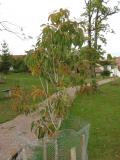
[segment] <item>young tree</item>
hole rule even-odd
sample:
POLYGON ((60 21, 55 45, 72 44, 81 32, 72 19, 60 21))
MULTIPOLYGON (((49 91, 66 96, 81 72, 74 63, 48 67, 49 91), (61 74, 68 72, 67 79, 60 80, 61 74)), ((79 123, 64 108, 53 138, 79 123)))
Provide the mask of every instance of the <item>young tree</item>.
MULTIPOLYGON (((70 13, 67 9, 60 9, 59 11, 55 11, 54 13, 49 16, 49 22, 47 25, 43 25, 43 28, 42 33, 38 39, 35 49, 28 52, 28 56, 26 58, 26 62, 32 73, 39 76, 44 92, 46 98, 48 97, 49 93, 49 82, 54 90, 55 91, 60 91, 58 95, 57 100, 54 104, 52 101, 52 103, 48 101, 46 110, 42 111, 40 115, 40 120, 32 124, 37 128, 38 138, 43 138, 46 134, 50 135, 54 133, 55 133, 55 131, 59 129, 59 124, 56 125, 57 120, 55 120, 59 118, 62 120, 66 114, 69 105, 68 104, 68 98, 61 90, 64 84, 64 78, 65 74, 70 74, 70 69, 67 62, 74 47, 75 48, 81 48, 82 45, 84 41, 84 36, 83 31, 80 25, 80 24, 75 21, 71 21, 69 17, 70 13), (45 81, 46 82, 42 82, 41 76, 44 77, 45 81)), ((72 61, 69 63, 73 63, 72 61)))
POLYGON ((9 50, 8 45, 4 40, 2 44, 1 43, 2 49, 1 62, 0 68, 1 72, 6 73, 8 73, 9 69, 11 65, 11 56, 9 50))

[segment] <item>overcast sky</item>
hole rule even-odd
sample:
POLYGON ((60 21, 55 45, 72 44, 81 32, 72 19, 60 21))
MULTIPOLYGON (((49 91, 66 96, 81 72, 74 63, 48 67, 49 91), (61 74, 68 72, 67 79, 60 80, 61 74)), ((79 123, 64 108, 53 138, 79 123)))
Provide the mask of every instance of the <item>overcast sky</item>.
MULTIPOLYGON (((26 40, 22 40, 10 33, 4 32, 5 31, 0 32, 0 42, 1 44, 4 39, 8 44, 10 50, 12 54, 24 54, 25 50, 29 50, 36 42, 37 37, 40 33, 40 25, 47 22, 48 15, 53 11, 58 9, 61 8, 65 8, 69 9, 71 13, 71 17, 74 17, 78 19, 80 18, 80 13, 81 13, 84 6, 83 5, 84 0, 0 0, 0 21, 2 21, 6 20, 13 23, 17 25, 17 26, 23 27, 24 31, 24 33, 33 37, 33 39, 26 40)), ((106 35, 107 39, 107 44, 105 48, 108 53, 112 53, 112 55, 116 56, 120 56, 120 13, 113 16, 109 19, 109 22, 112 28, 115 30, 116 34, 110 34, 106 35)), ((15 26, 13 26, 9 25, 9 27, 13 28, 14 30, 19 32, 19 27, 17 27, 17 30, 15 26)), ((117 0, 111 0, 111 2, 114 5, 117 0)))

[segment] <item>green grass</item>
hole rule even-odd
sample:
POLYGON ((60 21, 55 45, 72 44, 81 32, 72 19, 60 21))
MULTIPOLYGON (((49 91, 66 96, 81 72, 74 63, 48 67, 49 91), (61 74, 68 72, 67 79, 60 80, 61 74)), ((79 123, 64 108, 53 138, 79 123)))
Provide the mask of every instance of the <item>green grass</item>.
POLYGON ((14 118, 18 115, 18 113, 12 110, 11 107, 11 100, 9 98, 5 98, 4 95, 3 91, 2 93, 1 91, 5 89, 13 88, 15 85, 19 85, 27 90, 30 90, 34 84, 35 85, 40 86, 40 82, 38 78, 34 77, 27 73, 12 73, 7 75, 6 76, 6 82, 4 84, 0 84, 0 123, 1 123, 5 122, 14 118))
POLYGON ((32 85, 39 85, 40 83, 40 82, 37 77, 34 77, 32 76, 28 73, 11 73, 5 76, 6 80, 6 83, 4 84, 0 84, 0 90, 8 88, 11 88, 15 86, 16 85, 20 85, 20 86, 25 88, 27 89, 31 88, 32 85))
MULTIPOLYGON (((70 114, 68 118, 69 120, 72 116, 72 118, 79 117, 85 121, 89 122, 91 125, 90 130, 90 134, 88 150, 89 154, 89 160, 119 160, 120 158, 120 80, 117 81, 106 85, 105 85, 101 87, 100 93, 95 94, 87 96, 77 96, 72 107, 71 106, 70 114)), ((64 126, 70 125, 71 121, 68 120, 64 122, 65 124, 64 126)))

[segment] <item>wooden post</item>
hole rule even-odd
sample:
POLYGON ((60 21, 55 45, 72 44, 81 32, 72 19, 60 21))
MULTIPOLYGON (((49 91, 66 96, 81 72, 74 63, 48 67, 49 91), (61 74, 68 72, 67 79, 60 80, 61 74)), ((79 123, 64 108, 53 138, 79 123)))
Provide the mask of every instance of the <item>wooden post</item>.
POLYGON ((58 146, 57 139, 55 139, 55 160, 58 160, 58 146))
POLYGON ((71 160, 76 160, 76 148, 74 147, 73 148, 72 147, 70 151, 71 155, 71 160))
POLYGON ((43 159, 46 160, 47 160, 47 150, 46 137, 44 137, 43 140, 43 159))
POLYGON ((23 160, 27 160, 26 153, 25 152, 25 148, 23 148, 22 152, 23 160))
POLYGON ((81 160, 86 160, 86 149, 85 138, 85 134, 81 135, 81 140, 80 138, 81 144, 81 160))

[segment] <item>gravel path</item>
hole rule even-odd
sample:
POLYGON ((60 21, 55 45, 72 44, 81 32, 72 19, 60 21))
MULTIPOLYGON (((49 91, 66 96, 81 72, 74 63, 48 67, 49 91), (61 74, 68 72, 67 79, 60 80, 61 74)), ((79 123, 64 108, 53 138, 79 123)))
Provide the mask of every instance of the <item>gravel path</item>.
MULTIPOLYGON (((37 118, 38 117, 38 113, 36 112, 31 115, 28 116, 22 115, 17 116, 16 118, 8 122, 1 124, 0 125, 0 160, 10 160, 8 159, 23 147, 23 146, 37 143, 37 139, 33 133, 31 131, 31 122, 37 118)), ((80 88, 78 85, 77 87, 73 87, 66 89, 66 91, 72 100, 75 96, 76 91, 80 88)), ((108 83, 115 80, 116 79, 107 79, 105 80, 99 81, 98 84, 101 85, 108 83)), ((38 105, 43 107, 46 105, 46 101, 38 105)), ((56 97, 56 93, 49 98, 51 99, 56 97)), ((41 108, 40 106, 39 108, 41 108)))

